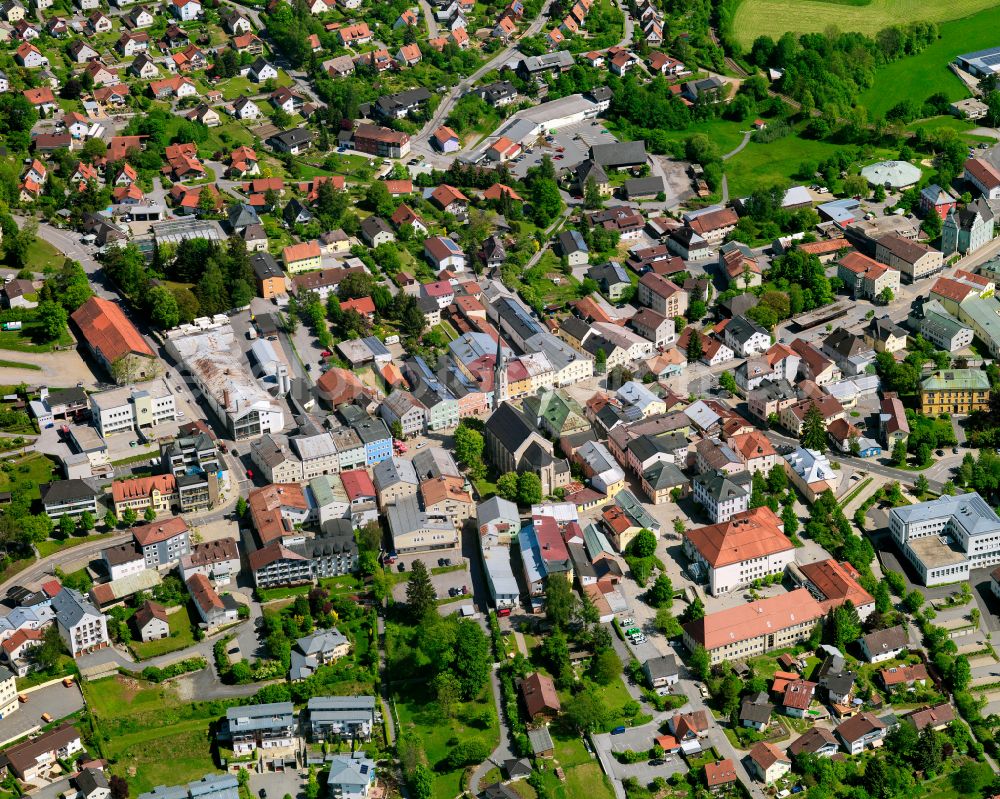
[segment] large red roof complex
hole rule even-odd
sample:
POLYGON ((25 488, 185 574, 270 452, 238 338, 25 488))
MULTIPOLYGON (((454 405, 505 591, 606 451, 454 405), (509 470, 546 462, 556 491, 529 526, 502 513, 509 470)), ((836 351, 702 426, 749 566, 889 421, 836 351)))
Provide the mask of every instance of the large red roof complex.
POLYGON ((154 357, 153 351, 132 323, 128 320, 119 306, 113 302, 97 297, 91 297, 73 313, 71 317, 90 347, 108 362, 112 363, 125 355, 132 353, 154 357))

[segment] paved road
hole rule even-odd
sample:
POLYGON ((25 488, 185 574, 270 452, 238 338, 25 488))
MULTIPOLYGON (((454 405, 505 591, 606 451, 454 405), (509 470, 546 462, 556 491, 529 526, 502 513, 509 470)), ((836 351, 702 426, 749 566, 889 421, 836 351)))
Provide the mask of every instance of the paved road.
POLYGON ((723 161, 727 160, 735 156, 745 148, 750 141, 753 131, 746 131, 740 144, 731 151, 722 156, 723 161))
POLYGON ((85 544, 58 552, 48 557, 35 562, 24 570, 0 584, 0 596, 6 595, 7 591, 15 585, 33 583, 52 573, 55 569, 85 558, 93 558, 105 547, 121 543, 131 538, 131 532, 126 531, 95 543, 85 544))
MULTIPOLYGON (((94 249, 80 243, 80 235, 73 231, 60 229, 44 222, 39 222, 37 230, 37 236, 51 245, 68 257, 79 262, 87 273, 94 291, 97 296, 110 300, 114 300, 119 297, 113 290, 105 285, 105 280, 101 266, 94 257, 94 249)), ((19 225, 24 223, 24 218, 16 218, 19 225)))
MULTIPOLYGON (((429 137, 441 126, 460 97, 487 73, 504 65, 518 51, 516 41, 497 53, 497 54, 468 77, 462 80, 444 96, 431 118, 411 140, 411 150, 416 154, 421 153, 427 156, 437 155, 429 146, 429 137)), ((518 39, 531 36, 539 32, 547 19, 549 9, 553 0, 546 0, 542 7, 538 16, 532 21, 518 39)))
POLYGON ((419 0, 419 5, 427 26, 428 37, 432 39, 439 36, 438 24, 433 11, 427 0, 419 0))
MULTIPOLYGON (((877 474, 910 485, 920 473, 925 475, 932 491, 939 491, 943 482, 950 478, 949 471, 960 463, 965 452, 954 454, 949 451, 932 466, 922 472, 904 470, 885 465, 876 460, 859 458, 840 453, 831 453, 833 459, 850 465, 859 470, 877 474)), ((798 447, 801 443, 796 439, 770 429, 765 434, 772 443, 798 447)))
POLYGON ((500 767, 507 760, 516 758, 511 744, 511 733, 504 712, 502 704, 502 694, 496 666, 491 670, 491 686, 499 723, 500 737, 499 743, 488 760, 478 766, 474 771, 470 779, 469 792, 473 795, 478 795, 481 781, 487 772, 495 766, 500 767))

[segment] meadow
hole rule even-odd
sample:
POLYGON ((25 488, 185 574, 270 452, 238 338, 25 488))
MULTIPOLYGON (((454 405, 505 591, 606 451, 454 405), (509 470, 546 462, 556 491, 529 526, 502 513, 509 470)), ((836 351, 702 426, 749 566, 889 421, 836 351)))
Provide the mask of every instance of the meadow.
MULTIPOLYGON (((872 34, 891 25, 920 20, 942 23, 969 17, 992 7, 994 0, 925 0, 919 3, 912 0, 871 0, 867 2, 831 2, 827 0, 742 0, 733 19, 733 31, 736 38, 747 49, 756 37, 766 34, 777 40, 785 32, 807 33, 822 32, 831 26, 843 31, 853 31, 872 34)), ((962 46, 955 53, 978 49, 995 43, 995 39, 987 44, 976 44, 951 36, 948 40, 962 46)), ((995 28, 981 33, 995 33, 995 28)))
POLYGON ((958 55, 998 45, 997 31, 1000 27, 1000 7, 993 7, 966 17, 942 24, 940 28, 941 38, 917 55, 899 60, 877 71, 874 85, 859 96, 859 104, 866 106, 873 116, 881 115, 898 102, 907 99, 919 104, 932 94, 942 93, 951 101, 968 97, 969 93, 947 65, 958 55))

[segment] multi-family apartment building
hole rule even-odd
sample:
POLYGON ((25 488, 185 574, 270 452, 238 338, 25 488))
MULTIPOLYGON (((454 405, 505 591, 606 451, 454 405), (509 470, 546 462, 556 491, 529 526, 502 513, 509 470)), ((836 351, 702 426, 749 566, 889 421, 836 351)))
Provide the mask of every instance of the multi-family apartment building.
POLYGON ((57 628, 70 653, 74 657, 101 649, 110 645, 106 623, 106 616, 98 611, 94 605, 76 590, 64 587, 52 599, 52 608, 54 612, 57 628))
POLYGON ((143 555, 147 568, 154 569, 173 566, 179 563, 182 557, 190 553, 189 529, 183 518, 174 517, 161 522, 157 522, 133 528, 133 535, 137 546, 143 555))
POLYGON ((279 702, 228 708, 219 736, 227 743, 235 756, 240 757, 254 753, 259 749, 271 749, 293 747, 296 738, 295 731, 296 724, 293 705, 289 702, 279 702))
POLYGON ((372 731, 380 716, 377 700, 372 696, 324 696, 309 698, 307 705, 308 727, 312 741, 322 741, 348 737, 360 740, 366 740, 371 737, 372 731))
POLYGON ((83 479, 69 479, 46 484, 40 487, 42 505, 46 514, 50 519, 57 520, 63 516, 78 517, 87 511, 96 517, 97 511, 97 493, 83 479))

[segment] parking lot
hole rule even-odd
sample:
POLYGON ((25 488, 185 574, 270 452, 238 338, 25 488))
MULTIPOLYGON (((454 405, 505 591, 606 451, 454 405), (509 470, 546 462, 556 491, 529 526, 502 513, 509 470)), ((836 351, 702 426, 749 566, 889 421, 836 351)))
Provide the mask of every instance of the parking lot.
POLYGON ((634 776, 641 785, 647 785, 658 777, 668 778, 676 773, 685 774, 688 768, 680 755, 665 755, 660 763, 651 764, 645 759, 633 764, 622 764, 614 757, 613 753, 627 750, 636 751, 648 750, 654 744, 654 738, 660 734, 656 720, 645 725, 626 729, 624 733, 613 735, 609 733, 594 735, 592 739, 596 747, 604 756, 604 762, 610 766, 613 778, 620 781, 634 776))
POLYGON ((418 560, 422 561, 430 572, 432 584, 439 599, 449 597, 449 589, 467 588, 470 604, 473 600, 472 595, 473 588, 467 559, 463 557, 459 548, 437 552, 401 556, 392 567, 399 574, 399 564, 404 564, 403 580, 394 586, 393 595, 397 601, 405 601, 406 589, 406 578, 412 569, 413 563, 418 560), (434 569, 449 568, 453 569, 435 575, 434 569), (451 564, 441 565, 438 560, 448 560, 451 564), (453 568, 460 565, 464 568, 459 569, 453 568))
POLYGON ((610 143, 618 141, 599 121, 588 121, 560 129, 551 135, 553 140, 549 143, 541 136, 530 154, 525 155, 522 160, 510 165, 513 173, 520 178, 524 178, 531 167, 539 165, 545 154, 552 156, 557 172, 564 168, 572 168, 587 158, 590 146, 594 144, 610 143))
POLYGON ((303 777, 294 768, 283 772, 250 773, 249 786, 252 795, 261 799, 280 799, 287 795, 297 799, 302 793, 303 777))
POLYGON ((47 724, 41 718, 42 714, 46 713, 54 720, 62 719, 82 709, 83 705, 82 695, 76 683, 67 688, 60 682, 54 685, 28 692, 28 702, 19 705, 18 710, 0 720, 0 748, 7 742, 21 737, 47 724))

